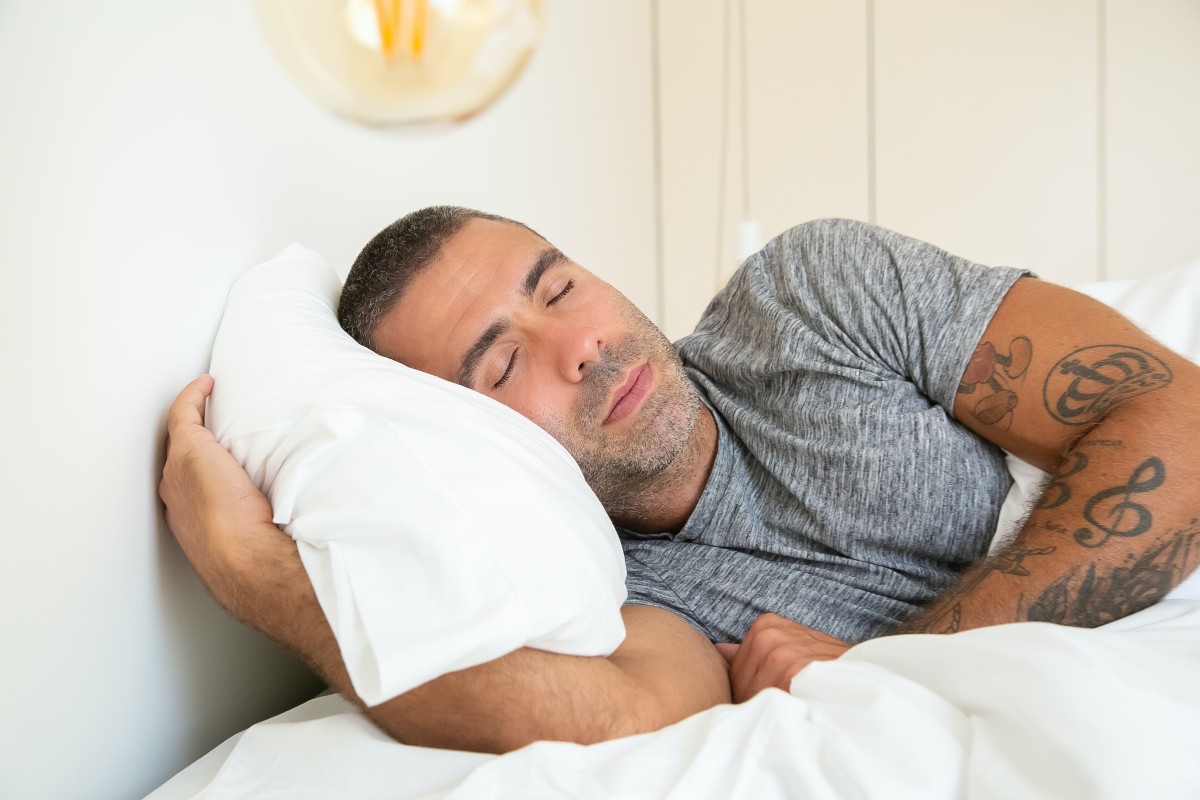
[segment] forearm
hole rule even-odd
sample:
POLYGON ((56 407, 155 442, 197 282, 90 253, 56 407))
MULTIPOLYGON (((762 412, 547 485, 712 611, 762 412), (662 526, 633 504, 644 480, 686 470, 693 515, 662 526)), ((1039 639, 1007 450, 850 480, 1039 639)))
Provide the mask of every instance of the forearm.
MULTIPOLYGON (((628 635, 621 647, 611 657, 576 657, 523 648, 491 662, 445 675, 364 712, 375 724, 398 741, 417 745, 501 753, 543 739, 589 743, 662 727, 729 698, 725 664, 710 644, 680 621, 659 610, 634 607, 624 610, 628 635)), ((293 541, 273 526, 234 537, 239 547, 216 569, 210 569, 214 593, 232 614, 298 654, 336 690, 359 705, 333 633, 319 605, 293 541)))
POLYGON ((902 626, 902 632, 947 632, 1016 621, 1044 621, 1091 628, 1136 612, 1159 600, 1200 564, 1200 494, 1200 455, 1185 432, 1198 429, 1200 414, 1193 399, 1196 381, 1191 369, 1176 376, 1176 386, 1119 406, 1069 448, 1013 544, 972 568, 930 607, 902 626))
MULTIPOLYGON (((675 615, 655 608, 629 607, 622 610, 628 637, 611 657, 586 658, 522 649, 485 664, 447 674, 365 712, 382 729, 404 743, 500 752, 540 739, 590 742, 662 727, 702 709, 730 699, 727 667, 711 643, 675 615)), ((212 379, 204 375, 188 385, 175 400, 168 415, 168 453, 159 487, 167 523, 199 576, 224 609, 301 656, 337 690, 359 705, 334 636, 303 567, 296 544, 273 524, 271 507, 244 471, 203 425, 204 400, 212 390, 212 379)))
POLYGON ((525 648, 486 664, 446 675, 366 712, 378 726, 402 742, 427 746, 502 753, 538 740, 570 741, 584 744, 655 730, 717 704, 730 702, 727 668, 714 647, 677 618, 657 609, 625 608, 628 635, 621 647, 611 657, 574 657, 525 648))
POLYGON ((354 692, 333 632, 322 610, 300 558, 295 541, 273 524, 261 522, 251 526, 231 522, 224 525, 230 530, 214 533, 205 540, 212 545, 204 552, 187 554, 195 569, 220 605, 240 621, 264 634, 301 658, 333 688, 358 705, 364 705, 354 692))

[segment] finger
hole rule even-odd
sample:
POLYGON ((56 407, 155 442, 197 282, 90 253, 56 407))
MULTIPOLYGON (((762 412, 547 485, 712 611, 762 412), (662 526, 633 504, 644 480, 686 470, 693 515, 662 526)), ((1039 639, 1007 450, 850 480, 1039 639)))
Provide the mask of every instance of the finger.
POLYGON ((790 693, 790 685, 795 675, 808 663, 803 653, 799 653, 789 648, 783 648, 774 653, 768 671, 768 676, 759 688, 760 691, 768 687, 774 687, 790 693))
POLYGON ((789 648, 788 629, 794 622, 770 613, 759 616, 752 624, 741 644, 739 662, 733 670, 735 696, 738 702, 745 702, 766 688, 777 685, 781 682, 780 667, 786 659, 789 648))
POLYGON ((729 665, 732 666, 739 650, 739 645, 735 643, 716 643, 715 646, 717 650, 729 665))
POLYGON ((761 671, 761 655, 755 651, 744 641, 738 648, 735 660, 731 662, 730 677, 732 691, 735 702, 743 702, 752 696, 761 671))
POLYGON ((207 397, 211 394, 213 387, 213 380, 211 375, 204 374, 187 384, 172 403, 168 412, 167 425, 168 435, 185 425, 192 424, 202 425, 204 416, 204 404, 207 397))
POLYGON ((753 693, 752 688, 760 671, 762 655, 761 650, 761 644, 756 627, 753 623, 734 654, 735 658, 731 662, 730 678, 734 701, 740 703, 748 699, 753 693))

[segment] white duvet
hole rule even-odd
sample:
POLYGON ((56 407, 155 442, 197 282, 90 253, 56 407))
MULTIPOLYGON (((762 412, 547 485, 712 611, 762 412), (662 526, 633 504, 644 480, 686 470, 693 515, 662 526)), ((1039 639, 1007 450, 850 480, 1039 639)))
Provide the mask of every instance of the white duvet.
POLYGON ((1170 600, 1095 632, 1038 623, 1015 624, 954 634, 885 637, 859 644, 837 661, 811 664, 792 683, 790 694, 768 689, 746 704, 718 706, 657 732, 589 746, 542 742, 501 757, 410 747, 392 742, 337 696, 322 697, 241 733, 153 794, 151 798, 392 798, 744 798, 748 800, 779 798, 986 798, 1032 800, 1036 798, 1199 798, 1200 790, 1200 600, 1170 600))
MULTIPOLYGON (((789 693, 771 689, 742 705, 716 707, 657 732, 586 747, 545 741, 501 757, 409 747, 392 742, 337 696, 321 697, 236 735, 151 795, 152 800, 250 798, 660 798, 697 799, 860 798, 867 800, 994 798, 998 800, 1200 799, 1200 576, 1197 571, 1160 604, 1097 630, 1085 630, 1038 623, 1020 623, 953 634, 884 637, 859 644, 836 661, 815 663, 796 675, 789 693)), ((1200 362, 1200 261, 1187 267, 1145 280, 1096 284, 1083 290, 1119 309, 1178 352, 1200 362)), ((1041 476, 1034 468, 1011 459, 1015 482, 997 534, 1002 542, 1028 505, 1041 476)))

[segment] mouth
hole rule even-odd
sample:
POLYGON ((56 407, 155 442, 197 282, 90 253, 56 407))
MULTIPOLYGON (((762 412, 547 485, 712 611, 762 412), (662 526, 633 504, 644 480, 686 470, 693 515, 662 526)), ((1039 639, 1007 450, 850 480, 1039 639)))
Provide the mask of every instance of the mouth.
POLYGON ((627 377, 617 388, 613 395, 613 401, 608 414, 601 425, 605 426, 616 423, 632 414, 641 404, 650 392, 653 386, 653 374, 648 362, 631 369, 627 377))

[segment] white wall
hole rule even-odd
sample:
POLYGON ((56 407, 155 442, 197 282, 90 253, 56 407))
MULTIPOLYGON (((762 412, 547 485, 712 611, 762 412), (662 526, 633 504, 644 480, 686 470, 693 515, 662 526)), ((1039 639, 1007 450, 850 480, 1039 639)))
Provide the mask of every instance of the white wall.
POLYGON ((482 116, 456 129, 394 135, 355 127, 327 115, 287 81, 258 32, 252 4, 233 0, 202 2, 5 0, 0 7, 0 320, 3 373, 0 413, 5 433, 0 475, 5 547, 0 572, 0 798, 127 798, 142 795, 230 733, 315 691, 315 680, 277 649, 225 617, 199 587, 161 520, 156 494, 165 408, 180 386, 205 369, 224 294, 235 275, 295 239, 319 250, 345 270, 362 243, 379 228, 414 207, 441 202, 471 205, 524 219, 651 312, 656 305, 650 9, 639 0, 550 3, 547 36, 518 85, 482 116))
MULTIPOLYGON (((0 415, 6 431, 0 477, 5 549, 0 570, 0 798, 138 797, 234 730, 296 701, 316 687, 310 676, 272 646, 225 617, 203 593, 161 522, 155 491, 165 408, 180 386, 205 368, 224 293, 235 275, 295 239, 319 249, 344 269, 368 236, 406 210, 439 201, 472 205, 524 219, 652 312, 665 300, 665 327, 673 337, 687 332, 712 293, 719 265, 733 258, 733 238, 715 227, 741 213, 737 124, 728 129, 730 168, 723 196, 718 194, 722 17, 720 0, 554 0, 545 41, 516 87, 484 115, 457 129, 391 134, 357 128, 327 115, 287 82, 258 32, 250 2, 8 0, 0 3, 0 415), (654 274, 656 213, 662 215, 666 298, 659 298, 654 274), (655 148, 663 195, 654 204, 655 148)), ((1200 253, 1200 6, 1192 0, 1019 0, 1006 4, 936 0, 747 0, 751 209, 769 236, 802 219, 833 215, 870 219, 931 239, 979 260, 1026 264, 1062 280, 1163 269, 1200 253)))
POLYGON ((1133 277, 1148 268, 1190 261, 1200 252, 1200 123, 1200 2, 1193 0, 1108 0, 1105 4, 1105 137, 1106 223, 1104 234, 1107 273, 1114 277, 1133 277))
POLYGON ((844 0, 658 0, 659 92, 661 97, 662 209, 667 333, 674 338, 689 332, 711 294, 718 266, 735 262, 733 228, 742 213, 738 4, 745 6, 746 32, 750 213, 761 221, 767 238, 804 219, 845 215, 894 228, 984 263, 1028 266, 1049 280, 1065 283, 1141 275, 1172 268, 1200 254, 1200 57, 1200 4, 1192 0, 844 0), (733 121, 725 138, 728 166, 724 188, 720 182, 722 48, 729 47, 733 73, 727 105, 733 121), (725 27, 724 7, 735 9, 725 27))

